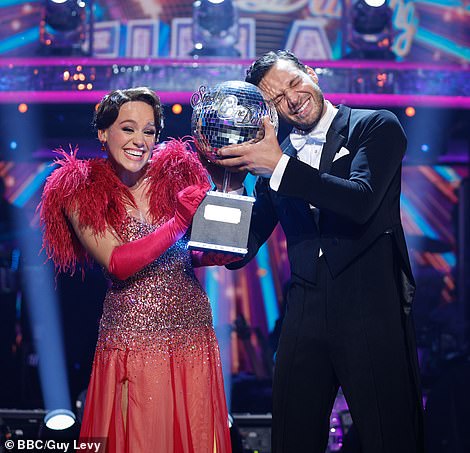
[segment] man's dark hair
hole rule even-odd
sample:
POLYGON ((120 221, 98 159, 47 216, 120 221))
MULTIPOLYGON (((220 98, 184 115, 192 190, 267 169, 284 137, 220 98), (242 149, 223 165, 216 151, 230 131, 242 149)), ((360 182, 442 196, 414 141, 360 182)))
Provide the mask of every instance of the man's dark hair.
POLYGON ((245 81, 258 86, 260 82, 269 70, 280 60, 292 61, 296 67, 300 69, 304 72, 307 72, 306 68, 293 53, 288 50, 278 50, 276 51, 270 51, 266 53, 253 62, 249 69, 247 71, 245 81))

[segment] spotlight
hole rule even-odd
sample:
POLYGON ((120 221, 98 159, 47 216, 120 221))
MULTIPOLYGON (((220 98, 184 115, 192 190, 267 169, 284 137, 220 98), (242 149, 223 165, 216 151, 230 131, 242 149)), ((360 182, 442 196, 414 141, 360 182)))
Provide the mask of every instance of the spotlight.
POLYGON ((41 45, 40 52, 47 55, 79 55, 83 54, 86 32, 85 28, 86 16, 86 3, 81 0, 45 0, 43 15, 40 25, 40 41, 41 45))
POLYGON ((194 48, 190 55, 197 56, 236 57, 240 56, 239 51, 234 47, 238 40, 239 35, 238 16, 237 10, 232 1, 233 0, 196 0, 193 4, 193 27, 192 31, 194 48))
POLYGON ((54 430, 64 430, 70 428, 75 422, 75 415, 70 410, 64 409, 57 409, 47 413, 44 419, 44 422, 47 428, 54 430))
POLYGON ((373 7, 379 7, 385 4, 386 2, 386 0, 365 0, 365 3, 370 6, 373 7))
POLYGON ((391 15, 391 11, 389 7, 383 3, 379 6, 372 5, 364 0, 358 0, 353 7, 353 25, 354 29, 357 33, 365 35, 382 33, 390 24, 391 15))
POLYGON ((79 438, 80 425, 76 421, 74 413, 66 409, 57 409, 48 412, 45 416, 43 423, 40 428, 38 438, 44 440, 66 440, 70 441, 79 438))
POLYGON ((391 51, 394 35, 392 24, 392 11, 385 0, 357 0, 349 8, 348 14, 347 37, 351 52, 345 57, 359 59, 394 59, 396 55, 391 51))

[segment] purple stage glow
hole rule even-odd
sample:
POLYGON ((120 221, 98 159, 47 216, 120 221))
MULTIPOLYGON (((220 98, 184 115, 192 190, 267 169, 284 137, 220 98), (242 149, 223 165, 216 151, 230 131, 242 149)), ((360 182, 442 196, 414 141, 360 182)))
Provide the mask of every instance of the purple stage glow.
MULTIPOLYGON (((190 96, 200 85, 209 86, 229 80, 243 80, 250 60, 204 59, 142 59, 52 58, 26 58, 0 59, 0 103, 28 102, 81 103, 96 102, 106 93, 113 89, 126 88, 130 86, 148 86, 157 91, 165 103, 189 103, 190 96)), ((470 105, 470 69, 464 65, 441 65, 393 62, 389 61, 311 61, 306 63, 317 71, 323 91, 333 103, 346 103, 352 106, 405 106, 410 105, 469 109, 470 105)))
MULTIPOLYGON (((438 107, 447 108, 470 109, 470 97, 456 96, 405 95, 383 94, 365 94, 331 93, 325 92, 326 97, 335 104, 346 104, 352 106, 369 106, 398 107, 411 105, 416 106, 438 107)), ((19 103, 23 102, 34 103, 91 103, 98 102, 109 91, 101 90, 94 91, 32 91, 0 92, 0 103, 19 103)), ((158 93, 161 100, 164 104, 174 103, 189 104, 192 92, 164 91, 159 91, 158 93)))

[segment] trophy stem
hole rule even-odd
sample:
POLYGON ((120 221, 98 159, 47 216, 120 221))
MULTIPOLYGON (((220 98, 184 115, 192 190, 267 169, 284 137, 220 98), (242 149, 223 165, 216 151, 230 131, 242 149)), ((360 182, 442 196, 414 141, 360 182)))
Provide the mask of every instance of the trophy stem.
POLYGON ((228 193, 230 185, 231 173, 227 170, 225 169, 224 173, 222 191, 224 193, 228 193))

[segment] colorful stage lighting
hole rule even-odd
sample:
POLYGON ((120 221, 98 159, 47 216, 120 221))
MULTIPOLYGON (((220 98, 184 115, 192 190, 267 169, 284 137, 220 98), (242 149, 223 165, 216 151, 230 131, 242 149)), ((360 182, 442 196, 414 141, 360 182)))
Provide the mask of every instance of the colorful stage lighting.
POLYGON ((392 11, 385 1, 373 0, 357 0, 351 4, 346 12, 349 23, 347 25, 347 43, 351 50, 347 56, 348 58, 361 59, 394 59, 395 56, 391 49, 394 34, 392 24, 392 11))
POLYGON ((172 110, 173 114, 177 115, 181 114, 183 109, 182 108, 181 104, 177 104, 179 103, 172 105, 172 110))
POLYGON ((45 424, 47 428, 54 430, 62 430, 70 428, 74 424, 76 419, 74 414, 70 410, 64 409, 57 409, 52 411, 48 412, 44 419, 45 424))
POLYGON ((86 14, 86 3, 74 0, 46 0, 42 19, 40 25, 40 31, 41 53, 49 55, 82 55, 85 42, 86 28, 85 30, 86 14))
POLYGON ((194 50, 190 53, 194 56, 238 57, 240 54, 234 46, 238 41, 239 34, 238 17, 238 12, 232 0, 196 0, 193 4, 193 27, 192 34, 194 45, 194 50))

